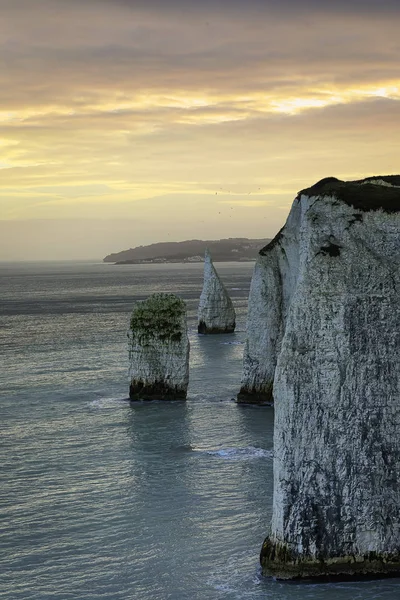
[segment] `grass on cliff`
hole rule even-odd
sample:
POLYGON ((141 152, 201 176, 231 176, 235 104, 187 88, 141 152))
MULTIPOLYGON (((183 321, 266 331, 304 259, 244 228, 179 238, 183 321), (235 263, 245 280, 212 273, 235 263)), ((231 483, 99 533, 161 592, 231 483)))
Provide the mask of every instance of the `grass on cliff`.
POLYGON ((333 196, 351 206, 362 211, 369 211, 382 210, 388 213, 400 212, 400 187, 390 187, 374 184, 369 182, 375 180, 382 180, 395 186, 400 186, 400 175, 393 175, 389 176, 376 176, 357 181, 346 182, 332 177, 326 178, 321 180, 312 186, 299 192, 298 197, 303 194, 309 196, 333 196))
POLYGON ((130 328, 132 336, 132 342, 142 343, 148 340, 157 338, 161 341, 169 340, 179 342, 182 336, 182 318, 186 312, 186 307, 183 300, 172 294, 158 293, 151 296, 146 300, 139 303, 134 307, 131 318, 130 324, 130 328))

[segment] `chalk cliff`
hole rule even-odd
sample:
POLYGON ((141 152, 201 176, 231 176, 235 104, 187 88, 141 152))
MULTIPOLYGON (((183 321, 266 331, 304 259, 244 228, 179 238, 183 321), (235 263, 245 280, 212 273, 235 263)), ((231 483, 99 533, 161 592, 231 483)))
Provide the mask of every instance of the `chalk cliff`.
POLYGON ((204 282, 199 304, 198 313, 198 332, 204 334, 232 333, 235 328, 235 321, 236 317, 234 308, 230 297, 224 285, 220 279, 213 264, 210 253, 207 249, 205 253, 204 272, 204 282))
POLYGON ((242 391, 243 397, 275 402, 274 461, 274 492, 272 526, 261 552, 261 562, 264 574, 282 578, 400 574, 400 214, 400 176, 383 176, 356 182, 342 182, 331 177, 299 193, 293 204, 286 224, 273 241, 261 251, 255 269, 249 300, 248 339, 245 352, 242 391))
POLYGON ((185 302, 172 294, 155 294, 146 300, 137 304, 132 313, 129 334, 130 380, 130 399, 135 400, 140 399, 147 400, 158 399, 163 400, 186 399, 189 377, 189 342, 187 333, 186 312, 185 302))
MULTIPOLYGON (((250 289, 246 339, 244 353, 242 382, 237 402, 261 404, 273 404, 273 383, 276 364, 285 330, 286 318, 299 275, 310 266, 304 262, 312 259, 308 256, 310 244, 318 245, 318 235, 321 240, 321 247, 318 254, 319 259, 341 250, 335 247, 332 221, 345 210, 342 217, 349 220, 342 222, 343 234, 351 239, 353 233, 358 235, 359 227, 351 228, 356 223, 361 224, 365 213, 379 209, 381 200, 387 205, 386 213, 393 214, 399 211, 399 198, 400 176, 377 176, 354 182, 343 182, 333 178, 328 178, 299 193, 293 204, 285 226, 270 243, 261 250, 256 262, 250 289), (321 197, 326 199, 326 209, 321 204, 321 197), (308 212, 318 197, 320 201, 308 212)), ((342 257, 337 262, 340 272, 342 257)), ((367 230, 361 226, 362 231, 368 236, 367 230)), ((355 248, 354 252, 361 251, 361 248, 355 248)))

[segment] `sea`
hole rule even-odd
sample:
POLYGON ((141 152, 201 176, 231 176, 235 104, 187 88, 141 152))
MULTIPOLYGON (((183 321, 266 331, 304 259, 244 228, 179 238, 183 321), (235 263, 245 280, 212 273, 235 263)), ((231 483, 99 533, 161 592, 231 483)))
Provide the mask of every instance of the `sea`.
POLYGON ((239 389, 249 287, 253 263, 219 263, 215 264, 233 300, 237 313, 237 331, 231 335, 203 336, 196 333, 196 312, 202 285, 202 264, 115 265, 92 262, 0 263, 1 306, 0 310, 1 468, 0 507, 0 600, 351 600, 400 599, 400 580, 341 583, 282 583, 260 576, 259 552, 270 525, 272 504, 273 408, 236 405, 234 399, 239 389), (156 291, 176 293, 187 302, 190 344, 190 383, 187 402, 129 402, 127 330, 133 305, 156 291))

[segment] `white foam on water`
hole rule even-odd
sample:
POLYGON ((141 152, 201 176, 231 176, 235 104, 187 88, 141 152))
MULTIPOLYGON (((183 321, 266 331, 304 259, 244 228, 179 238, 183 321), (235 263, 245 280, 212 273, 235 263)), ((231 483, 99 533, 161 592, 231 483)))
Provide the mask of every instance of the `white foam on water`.
MULTIPOLYGON (((234 556, 229 558, 224 564, 217 567, 209 574, 206 583, 217 592, 216 599, 221 600, 225 599, 228 600, 242 600, 247 599, 252 600, 260 597, 260 588, 258 587, 261 582, 256 573, 250 571, 244 573, 236 566, 248 560, 248 555, 242 557, 234 556)), ((263 592, 261 597, 266 600, 272 596, 263 592)))
POLYGON ((107 397, 96 399, 88 403, 89 407, 95 409, 112 409, 118 406, 127 405, 129 404, 129 400, 127 398, 107 397))
POLYGON ((230 341, 228 342, 220 342, 221 345, 242 345, 245 343, 241 341, 230 341))
POLYGON ((232 593, 234 593, 237 591, 228 584, 224 583, 220 583, 222 584, 215 583, 212 587, 214 587, 215 590, 220 591, 232 593))
POLYGON ((196 452, 200 452, 207 455, 228 460, 242 460, 260 458, 273 458, 273 451, 255 447, 251 446, 241 448, 236 448, 208 449, 194 448, 193 450, 196 452))

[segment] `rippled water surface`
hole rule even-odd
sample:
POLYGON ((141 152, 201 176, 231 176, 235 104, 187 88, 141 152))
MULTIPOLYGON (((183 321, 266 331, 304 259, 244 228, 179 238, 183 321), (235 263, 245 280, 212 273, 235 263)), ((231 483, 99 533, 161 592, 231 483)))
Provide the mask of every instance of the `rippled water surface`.
POLYGON ((1 348, 0 378, 1 392, 1 574, 0 599, 49 600, 132 600, 315 599, 364 600, 400 598, 400 584, 395 580, 340 584, 284 584, 261 578, 257 556, 270 522, 272 497, 272 451, 273 409, 237 406, 232 400, 239 387, 247 300, 252 264, 216 264, 238 310, 238 332, 229 336, 197 336, 195 315, 202 284, 202 265, 166 265, 118 266, 99 264, 2 264, 0 268, 2 299, 0 322, 1 348), (191 349, 191 377, 188 402, 130 404, 127 400, 127 329, 133 302, 157 290, 180 294, 188 303, 191 349))

